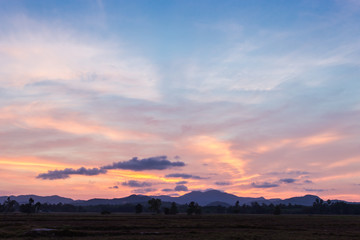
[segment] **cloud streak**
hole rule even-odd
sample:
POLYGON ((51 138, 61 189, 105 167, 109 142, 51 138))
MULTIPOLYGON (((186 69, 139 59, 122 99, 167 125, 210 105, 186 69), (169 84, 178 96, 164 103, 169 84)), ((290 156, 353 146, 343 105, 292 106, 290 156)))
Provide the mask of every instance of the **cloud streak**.
MULTIPOLYGON (((67 168, 63 170, 50 170, 46 173, 42 173, 37 176, 37 178, 47 180, 65 179, 70 177, 70 175, 82 175, 91 176, 95 175, 104 174, 109 170, 120 169, 137 171, 152 170, 163 170, 174 167, 180 167, 185 166, 185 163, 179 161, 175 162, 169 161, 166 156, 157 156, 159 157, 154 157, 139 159, 135 157, 128 161, 116 162, 111 165, 101 166, 103 167, 89 169, 82 167, 78 169, 67 168)), ((130 181, 126 184, 135 184, 139 183, 135 181, 130 181)))
POLYGON ((185 163, 180 161, 172 162, 168 160, 166 156, 160 156, 158 157, 154 157, 142 159, 140 160, 136 157, 128 161, 113 163, 112 165, 108 165, 101 168, 103 168, 108 170, 113 169, 123 169, 136 171, 151 170, 162 170, 174 167, 181 167, 185 166, 185 163))
POLYGON ((175 178, 190 179, 206 179, 204 178, 199 176, 188 174, 176 173, 172 173, 174 174, 169 174, 164 177, 169 178, 175 178))
POLYGON ((65 179, 70 177, 70 175, 79 175, 92 176, 101 174, 105 174, 107 171, 106 169, 98 168, 93 168, 89 169, 82 167, 77 169, 67 168, 63 170, 55 170, 51 171, 51 170, 46 173, 39 174, 37 177, 38 178, 46 180, 65 179))
POLYGON ((131 187, 148 187, 152 186, 152 184, 148 182, 142 182, 134 180, 129 180, 129 181, 121 183, 121 185, 131 187))
POLYGON ((270 188, 279 187, 279 185, 275 183, 264 182, 262 183, 257 183, 253 182, 252 184, 251 182, 251 186, 255 188, 270 188))

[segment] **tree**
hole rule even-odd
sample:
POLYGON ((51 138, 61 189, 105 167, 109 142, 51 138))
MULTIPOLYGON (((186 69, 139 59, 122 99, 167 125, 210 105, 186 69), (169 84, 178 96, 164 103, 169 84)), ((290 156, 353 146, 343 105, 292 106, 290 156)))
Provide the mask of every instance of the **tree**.
POLYGON ((149 206, 150 204, 149 210, 150 210, 156 213, 160 213, 161 200, 159 199, 152 198, 152 199, 148 201, 149 206))
POLYGON ((29 200, 27 204, 21 204, 20 207, 20 211, 26 213, 31 214, 29 213, 34 213, 36 209, 35 205, 34 204, 34 200, 31 198, 29 198, 29 200))
POLYGON ((39 212, 41 207, 41 203, 39 202, 37 202, 34 206, 34 212, 37 213, 39 212))
POLYGON ((135 207, 135 211, 138 215, 139 214, 143 212, 143 207, 140 203, 136 205, 135 207))
POLYGON ((201 208, 198 204, 198 203, 192 201, 188 206, 187 213, 188 215, 197 214, 201 214, 201 208))
POLYGON ((280 205, 276 205, 274 209, 274 213, 273 211, 274 215, 280 215, 281 214, 281 210, 280 205))
POLYGON ((170 209, 168 207, 165 207, 164 209, 163 207, 163 211, 165 215, 169 215, 170 213, 170 209))
POLYGON ((9 196, 6 201, 5 201, 3 206, 4 212, 8 213, 9 212, 14 212, 17 207, 18 207, 18 203, 14 200, 11 200, 9 196))
POLYGON ((172 202, 169 213, 173 215, 175 215, 179 212, 178 209, 178 208, 175 202, 172 202))
POLYGON ((239 201, 236 201, 233 212, 237 214, 238 212, 239 214, 240 210, 239 201))

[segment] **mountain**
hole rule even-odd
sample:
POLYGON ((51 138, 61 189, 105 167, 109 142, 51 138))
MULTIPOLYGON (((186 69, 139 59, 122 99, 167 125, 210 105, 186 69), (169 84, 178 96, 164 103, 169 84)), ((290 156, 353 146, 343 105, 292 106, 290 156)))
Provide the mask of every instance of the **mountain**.
POLYGON ((210 190, 205 192, 197 191, 193 191, 191 192, 178 197, 158 196, 153 196, 160 199, 163 201, 168 201, 175 202, 179 204, 184 204, 189 203, 192 201, 197 202, 199 205, 204 206, 210 203, 219 201, 230 205, 234 205, 238 200, 240 204, 245 204, 257 201, 257 202, 261 203, 265 203, 267 200, 261 197, 262 198, 255 198, 239 197, 235 195, 224 192, 223 192, 216 190, 210 190))
POLYGON ((12 196, 4 196, 0 197, 0 203, 2 203, 9 197, 13 200, 17 201, 20 204, 28 203, 29 199, 31 198, 36 202, 54 204, 60 203, 67 204, 72 204, 74 201, 70 198, 66 198, 55 195, 51 196, 47 196, 27 195, 22 195, 16 196, 10 195, 12 196))
POLYGON ((282 200, 278 200, 273 202, 275 204, 287 204, 285 205, 292 204, 308 206, 312 206, 316 199, 320 197, 313 195, 306 195, 302 197, 294 197, 282 200))
MULTIPOLYGON (((127 197, 121 198, 108 199, 96 198, 88 200, 74 200, 70 198, 66 198, 55 195, 51 196, 24 195, 16 196, 10 196, 11 199, 16 201, 21 204, 28 202, 29 198, 33 198, 35 202, 55 204, 61 203, 66 204, 70 204, 83 206, 90 205, 103 205, 107 204, 111 205, 134 204, 140 203, 145 204, 152 198, 159 198, 165 203, 174 202, 178 204, 186 204, 192 201, 196 202, 202 206, 218 204, 223 205, 229 205, 233 206, 238 200, 240 205, 246 204, 250 204, 253 202, 268 204, 295 204, 307 206, 312 206, 313 202, 320 197, 313 195, 307 195, 300 197, 296 197, 285 199, 273 198, 275 199, 266 199, 262 197, 257 198, 247 197, 239 197, 235 195, 216 190, 203 191, 205 192, 197 191, 193 191, 178 197, 173 197, 165 195, 157 196, 135 195, 131 195, 127 197)), ((2 203, 6 200, 8 196, 0 197, 0 203, 2 203)))
POLYGON ((122 198, 106 199, 102 199, 98 198, 87 200, 78 200, 73 202, 74 205, 83 205, 81 206, 90 205, 119 205, 128 204, 143 203, 147 203, 147 201, 151 199, 151 197, 143 195, 130 195, 130 196, 122 198))

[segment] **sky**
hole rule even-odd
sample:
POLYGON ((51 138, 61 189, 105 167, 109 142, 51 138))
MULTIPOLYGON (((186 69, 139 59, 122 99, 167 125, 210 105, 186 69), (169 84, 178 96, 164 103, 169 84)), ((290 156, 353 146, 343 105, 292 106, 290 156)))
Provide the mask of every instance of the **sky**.
POLYGON ((133 194, 180 196, 189 192, 215 189, 245 197, 285 198, 313 194, 324 198, 360 201, 360 4, 358 0, 256 0, 252 1, 172 0, 140 1, 90 0, 0 0, 0 195, 36 194, 44 196, 57 195, 79 199, 124 197, 133 194))

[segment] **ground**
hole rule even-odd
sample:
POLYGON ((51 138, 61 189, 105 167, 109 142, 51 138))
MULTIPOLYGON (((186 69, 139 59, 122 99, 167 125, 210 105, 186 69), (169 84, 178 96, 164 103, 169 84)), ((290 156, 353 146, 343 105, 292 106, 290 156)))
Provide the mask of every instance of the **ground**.
POLYGON ((276 240, 287 239, 297 239, 301 240, 312 239, 336 240, 349 239, 360 239, 360 216, 282 215, 278 216, 270 215, 207 215, 195 216, 179 215, 173 216, 142 214, 138 215, 111 214, 107 215, 93 214, 36 214, 32 215, 16 214, 0 215, 0 239, 106 239, 150 239, 154 240, 169 239, 205 239, 209 240, 236 239, 240 240, 253 239, 272 239, 276 240))

